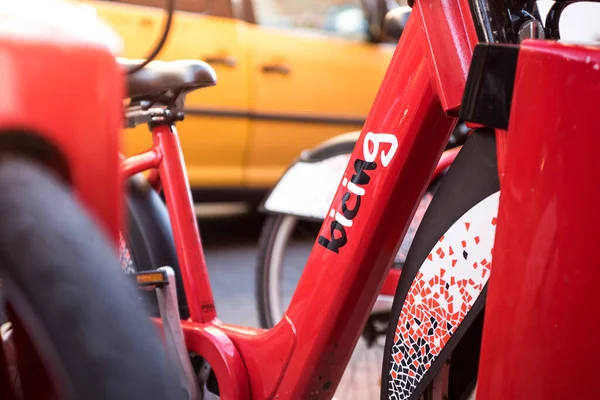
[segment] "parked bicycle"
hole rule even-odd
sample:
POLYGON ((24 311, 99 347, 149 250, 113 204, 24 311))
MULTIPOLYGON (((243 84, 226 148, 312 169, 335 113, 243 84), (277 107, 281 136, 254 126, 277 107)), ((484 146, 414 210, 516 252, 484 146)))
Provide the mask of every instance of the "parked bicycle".
MULTIPOLYGON (((260 234, 256 268, 256 295, 261 326, 269 328, 275 325, 283 316, 284 311, 287 307, 335 193, 360 132, 337 136, 302 154, 299 160, 292 164, 261 205, 261 209, 267 216, 260 234), (311 186, 319 189, 318 193, 311 193, 311 186)), ((393 267, 389 274, 374 307, 374 314, 384 313, 390 310, 394 292, 399 276, 399 271, 404 263, 414 236, 422 218, 442 179, 471 131, 462 123, 453 133, 446 150, 440 159, 425 193, 419 204, 416 212, 394 260, 393 267)))
MULTIPOLYGON (((318 236, 321 225, 334 196, 360 132, 337 136, 302 154, 299 160, 292 164, 260 207, 268 215, 263 225, 258 245, 256 272, 256 299, 261 328, 271 328, 282 319, 296 287, 313 245, 318 236), (318 187, 318 193, 312 190, 318 187)), ((388 320, 401 271, 416 231, 440 183, 470 131, 463 123, 456 128, 433 174, 426 192, 421 200, 375 303, 362 333, 363 340, 359 341, 335 394, 336 398, 353 399, 375 398, 379 392, 381 362, 388 320)))
MULTIPOLYGON (((223 324, 217 319, 183 161, 174 125, 182 116, 178 109, 186 93, 214 83, 214 72, 204 63, 193 61, 149 64, 129 78, 128 122, 148 122, 155 142, 151 150, 123 161, 123 177, 152 169, 147 187, 163 187, 179 265, 156 269, 148 264, 133 264, 139 287, 156 290, 160 326, 170 355, 176 356, 181 388, 187 398, 332 398, 458 117, 480 126, 467 140, 435 193, 409 250, 395 294, 385 344, 381 397, 393 399, 461 399, 476 393, 478 399, 594 398, 594 348, 596 304, 589 296, 596 287, 597 269, 588 259, 600 218, 595 212, 596 186, 588 184, 599 172, 590 162, 599 143, 593 114, 600 104, 600 51, 597 47, 528 39, 558 39, 557 21, 565 7, 558 2, 542 25, 532 3, 468 0, 416 0, 394 57, 347 166, 290 303, 281 320, 269 330, 223 324), (185 302, 178 302, 175 283, 180 276, 185 302), (186 320, 180 319, 179 305, 190 314, 186 320), (495 277, 487 290, 493 262, 495 277)), ((95 47, 54 63, 42 45, 18 51, 10 37, 2 46, 11 51, 20 68, 12 69, 28 100, 7 111, 6 123, 30 116, 42 137, 54 138, 71 157, 51 165, 70 165, 104 180, 85 185, 81 173, 70 175, 85 204, 116 240, 118 227, 116 129, 121 98, 117 90, 119 74, 112 55, 95 47), (47 92, 66 102, 39 102, 42 73, 35 74, 29 69, 41 66, 26 55, 45 58, 47 92), (90 121, 100 134, 96 146, 81 145, 79 156, 66 141, 89 137, 90 121), (64 105, 80 111, 83 123, 64 125, 64 105), (64 65, 90 74, 75 86, 66 78, 64 65), (98 71, 104 71, 101 91, 95 85, 98 71), (93 199, 93 184, 105 192, 93 199), (61 125, 69 135, 54 134, 61 125)), ((1 271, 10 278, 44 264, 33 250, 22 254, 14 244, 26 239, 47 249, 65 236, 80 271, 107 271, 109 245, 87 252, 81 233, 93 224, 64 222, 48 213, 49 222, 64 223, 41 237, 22 230, 9 230, 4 248, 10 260, 25 260, 22 268, 1 271)), ((145 320, 116 307, 102 315, 127 336, 111 343, 130 361, 148 360, 132 369, 142 371, 160 361, 161 347, 146 341, 145 320)), ((24 196, 8 203, 5 220, 18 219, 27 227, 42 219, 35 207, 48 209, 43 200, 57 199, 77 213, 67 194, 60 195, 26 166, 13 164, 6 174, 23 174, 5 187, 49 189, 32 204, 24 196)), ((86 347, 74 341, 76 352, 53 347, 67 368, 56 370, 60 383, 76 383, 76 397, 106 396, 106 383, 116 373, 103 368, 82 381, 82 366, 95 366, 86 347)), ((169 369, 160 362, 141 388, 137 374, 130 392, 159 396, 168 386, 169 369)), ((93 302, 111 305, 103 280, 123 282, 113 273, 68 286, 96 293, 93 302)), ((9 295, 31 284, 10 284, 9 295)), ((68 275, 60 274, 48 287, 57 287, 68 275)), ((51 334, 51 343, 65 343, 63 335, 51 334)), ((389 24, 400 23, 396 13, 388 14, 389 24)), ((51 313, 34 314, 56 324, 51 313)), ((122 308, 132 311, 130 295, 122 308)), ((41 305, 59 297, 47 296, 41 305)))

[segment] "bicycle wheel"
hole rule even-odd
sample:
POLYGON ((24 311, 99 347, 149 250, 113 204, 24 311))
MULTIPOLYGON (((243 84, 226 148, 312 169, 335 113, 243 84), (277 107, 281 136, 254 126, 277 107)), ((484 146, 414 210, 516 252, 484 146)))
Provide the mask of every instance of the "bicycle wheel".
POLYGON ((0 165, 0 295, 7 307, 2 316, 2 345, 0 349, 0 398, 35 399, 170 399, 179 391, 174 371, 154 328, 140 306, 133 285, 124 278, 113 248, 78 204, 63 183, 32 162, 21 159, 1 159, 0 165))
POLYGON ((448 171, 423 218, 407 257, 397 289, 391 313, 386 340, 382 372, 381 399, 409 400, 420 398, 430 400, 461 400, 473 397, 476 382, 485 295, 485 286, 489 272, 495 227, 499 189, 495 137, 493 131, 478 130, 471 135, 448 171))
MULTIPOLYGON (((259 243, 256 289, 259 315, 261 326, 267 328, 272 327, 281 319, 290 301, 319 230, 321 223, 302 220, 290 215, 269 216, 264 224, 259 243)), ((363 339, 358 342, 334 397, 342 399, 368 399, 377 397, 380 390, 380 365, 384 350, 383 335, 375 338, 372 344, 363 339)), ((401 268, 417 228, 438 184, 432 184, 423 198, 395 260, 394 268, 401 268)))
MULTIPOLYGON (((267 328, 272 326, 281 319, 294 291, 313 244, 316 238, 322 222, 301 220, 291 215, 276 215, 267 217, 260 234, 256 271, 256 292, 259 316, 261 326, 267 328), (290 272, 283 271, 283 266, 289 264, 294 265, 290 272), (291 261, 284 260, 287 256, 291 261)), ((439 176, 430 185, 420 204, 410 225, 394 262, 394 268, 401 268, 420 222, 440 182, 439 176)), ((446 150, 463 145, 471 130, 462 121, 455 128, 446 147, 446 150)), ((326 146, 321 151, 321 157, 332 156, 331 150, 325 154, 326 146)), ((340 154, 337 147, 335 154, 340 154)))
MULTIPOLYGON (((260 322, 262 327, 267 328, 274 326, 282 317, 290 301, 303 270, 322 223, 313 221, 302 220, 292 215, 268 216, 261 230, 257 259, 256 274, 256 293, 260 322)), ((422 199, 397 255, 394 262, 394 268, 402 268, 414 236, 421 220, 439 183, 437 179, 430 187, 422 199)))

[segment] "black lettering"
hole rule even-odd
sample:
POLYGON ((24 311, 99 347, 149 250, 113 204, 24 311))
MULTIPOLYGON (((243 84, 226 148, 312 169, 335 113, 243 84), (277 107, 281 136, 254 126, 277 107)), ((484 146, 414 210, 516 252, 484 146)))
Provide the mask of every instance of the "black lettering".
POLYGON ((346 206, 348 201, 351 197, 351 193, 347 192, 343 197, 341 203, 342 212, 344 217, 350 220, 352 220, 357 214, 360 207, 361 197, 362 196, 356 196, 356 199, 354 208, 350 209, 346 206))
POLYGON ((377 162, 367 162, 363 160, 357 159, 354 163, 355 174, 351 177, 351 182, 357 185, 365 185, 369 183, 370 179, 369 175, 364 170, 374 170, 377 166, 377 162))
MULTIPOLYGON (((338 254, 340 248, 347 244, 347 234, 344 226, 336 220, 332 220, 330 227, 330 232, 331 240, 325 237, 320 235, 317 241, 320 245, 338 254), (339 237, 335 236, 337 230, 339 237)), ((355 172, 352 176, 350 180, 354 185, 367 185, 371 178, 365 171, 374 170, 378 167, 376 162, 368 162, 364 160, 358 159, 354 163, 354 168, 355 172)), ((349 220, 354 219, 357 215, 360 208, 361 200, 361 196, 355 194, 356 200, 353 208, 348 208, 348 203, 353 193, 349 191, 342 196, 341 205, 341 210, 344 217, 349 220)))
POLYGON ((343 225, 335 220, 331 222, 330 228, 330 232, 331 240, 329 240, 323 236, 320 235, 318 238, 318 243, 322 246, 336 253, 339 253, 339 248, 344 246, 347 242, 346 232, 343 225), (339 239, 335 237, 335 232, 338 231, 340 235, 339 239))

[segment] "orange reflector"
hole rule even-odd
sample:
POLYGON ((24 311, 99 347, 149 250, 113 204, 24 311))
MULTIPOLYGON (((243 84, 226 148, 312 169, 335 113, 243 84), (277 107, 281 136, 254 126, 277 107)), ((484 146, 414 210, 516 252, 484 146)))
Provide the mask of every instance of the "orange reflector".
POLYGON ((142 286, 155 285, 161 285, 168 284, 168 279, 165 273, 161 271, 144 271, 136 274, 136 278, 137 284, 142 286))

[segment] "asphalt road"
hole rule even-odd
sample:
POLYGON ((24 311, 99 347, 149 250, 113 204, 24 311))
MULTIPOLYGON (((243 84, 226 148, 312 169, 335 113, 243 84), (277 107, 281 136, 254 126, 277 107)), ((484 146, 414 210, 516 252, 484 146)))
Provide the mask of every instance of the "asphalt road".
POLYGON ((256 262, 256 252, 261 225, 263 221, 263 216, 257 214, 245 215, 215 218, 205 217, 199 219, 199 225, 216 306, 219 317, 223 322, 247 326, 258 327, 259 325, 254 290, 256 262))

